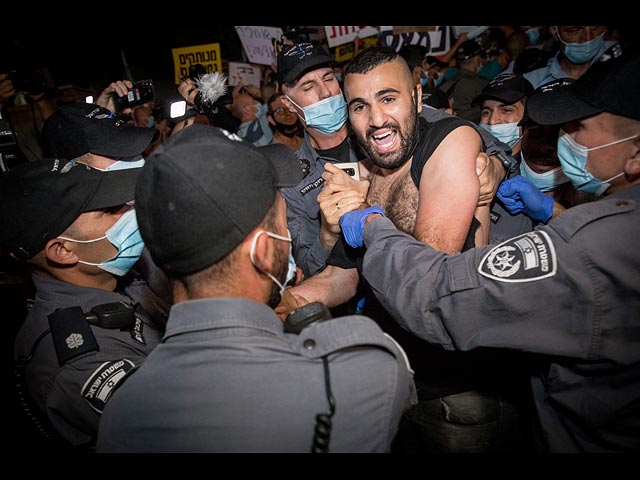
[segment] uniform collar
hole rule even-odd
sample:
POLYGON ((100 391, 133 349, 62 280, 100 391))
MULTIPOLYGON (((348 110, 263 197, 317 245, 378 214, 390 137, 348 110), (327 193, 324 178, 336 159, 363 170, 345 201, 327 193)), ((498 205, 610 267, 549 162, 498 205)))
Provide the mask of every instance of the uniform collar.
POLYGON ((186 301, 173 305, 171 309, 164 338, 164 342, 170 337, 185 333, 234 327, 241 327, 260 330, 278 335, 283 335, 283 326, 282 322, 272 309, 265 304, 242 298, 210 298, 186 301))
POLYGON ((79 286, 58 280, 33 274, 32 277, 36 292, 36 296, 47 302, 54 302, 57 304, 78 305, 85 310, 89 309, 98 304, 127 300, 132 301, 129 297, 120 293, 96 288, 79 286))

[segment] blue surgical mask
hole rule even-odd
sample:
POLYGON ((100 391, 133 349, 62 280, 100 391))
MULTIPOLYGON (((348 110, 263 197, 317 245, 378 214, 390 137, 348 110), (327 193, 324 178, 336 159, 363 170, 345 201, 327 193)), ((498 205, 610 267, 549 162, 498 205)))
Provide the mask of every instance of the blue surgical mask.
POLYGON ((118 253, 109 260, 99 263, 93 263, 80 260, 78 262, 86 265, 95 266, 104 270, 117 276, 124 276, 140 258, 144 247, 144 243, 140 234, 135 214, 135 210, 131 208, 123 214, 113 226, 105 232, 105 235, 96 239, 88 240, 79 240, 63 237, 58 238, 78 243, 91 243, 106 239, 118 249, 118 253))
POLYGON ((256 108, 256 117, 265 116, 268 110, 268 106, 265 104, 258 103, 255 108, 256 108))
POLYGON ((305 107, 301 107, 297 104, 287 95, 288 99, 303 112, 305 118, 299 117, 305 122, 308 127, 314 128, 325 134, 331 134, 337 132, 346 123, 347 117, 347 106, 343 95, 340 93, 305 107))
POLYGON ((512 147, 517 143, 521 136, 520 133, 520 128, 517 122, 491 125, 485 124, 480 124, 480 126, 491 133, 498 140, 512 147))
POLYGON ((256 104, 256 120, 242 123, 239 127, 237 133, 240 137, 256 146, 260 146, 269 145, 273 139, 273 134, 266 115, 268 108, 268 106, 264 104, 256 104))
POLYGON ((566 176, 568 176, 577 190, 584 191, 599 196, 603 194, 610 186, 611 181, 624 175, 624 171, 604 181, 596 178, 586 170, 586 165, 588 156, 588 152, 610 146, 630 140, 634 139, 639 135, 635 135, 614 141, 604 145, 588 148, 578 143, 569 135, 565 133, 558 138, 557 149, 557 153, 563 170, 566 176))
POLYGON ((445 78, 445 74, 442 72, 437 72, 437 75, 435 79, 434 80, 434 87, 437 87, 441 85, 445 78))
POLYGON ((105 169, 96 169, 102 171, 109 171, 129 169, 137 168, 141 168, 145 165, 145 161, 142 157, 141 159, 134 161, 124 161, 120 160, 110 165, 105 169))
POLYGON ((521 151, 522 160, 520 164, 520 172, 523 177, 527 179, 541 191, 544 192, 553 191, 561 185, 570 181, 568 177, 563 172, 560 166, 551 170, 541 173, 534 172, 527 164, 521 151))
POLYGON ((151 115, 150 115, 147 120, 146 125, 147 128, 151 128, 154 127, 155 123, 155 118, 151 115))
POLYGON ((420 79, 421 85, 423 88, 427 86, 428 82, 428 76, 422 76, 420 79))
POLYGON ((583 64, 592 61, 601 50, 604 43, 604 33, 597 37, 584 43, 568 43, 563 41, 558 33, 558 37, 564 46, 564 54, 573 64, 583 64))
POLYGON ((541 33, 540 28, 535 27, 527 29, 524 33, 527 35, 530 45, 533 45, 537 43, 540 37, 541 33))
POLYGON ((282 283, 271 274, 260 269, 256 265, 254 259, 254 250, 258 239, 260 235, 265 234, 273 238, 291 243, 292 239, 288 231, 288 237, 284 237, 265 230, 261 230, 256 233, 253 239, 250 250, 250 258, 251 262, 254 266, 265 274, 279 287, 279 291, 281 298, 288 283, 295 277, 296 271, 296 264, 292 254, 292 245, 289 246, 288 270, 284 282, 282 283))

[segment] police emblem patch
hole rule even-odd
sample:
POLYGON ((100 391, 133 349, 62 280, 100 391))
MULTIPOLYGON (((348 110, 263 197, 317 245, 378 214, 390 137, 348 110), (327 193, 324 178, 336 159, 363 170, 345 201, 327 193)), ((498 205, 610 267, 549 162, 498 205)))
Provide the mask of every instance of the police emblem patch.
POLYGON ((118 361, 106 362, 96 369, 83 386, 81 393, 92 409, 101 414, 110 396, 119 382, 124 378, 128 371, 135 367, 134 363, 127 359, 123 359, 118 361))
POLYGON ((478 272, 486 277, 503 282, 522 282, 535 281, 555 275, 557 266, 556 256, 552 241, 544 231, 533 231, 508 240, 491 249, 483 258, 478 268, 478 272))

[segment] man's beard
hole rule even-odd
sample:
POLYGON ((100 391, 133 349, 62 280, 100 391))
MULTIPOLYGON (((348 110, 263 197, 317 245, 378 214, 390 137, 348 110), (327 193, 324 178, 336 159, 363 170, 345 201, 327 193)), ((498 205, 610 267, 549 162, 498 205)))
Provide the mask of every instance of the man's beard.
MULTIPOLYGON (((288 268, 288 254, 286 257, 278 248, 275 253, 275 270, 271 273, 276 279, 282 283, 285 281, 288 268)), ((271 289, 267 305, 271 308, 275 308, 281 301, 280 289, 275 282, 271 281, 271 289)))
POLYGON ((293 138, 297 133, 298 127, 297 122, 292 125, 287 125, 276 121, 275 124, 275 129, 282 134, 290 138, 293 138))
POLYGON ((413 154, 418 138, 417 126, 418 122, 418 114, 416 109, 412 109, 410 114, 403 128, 397 122, 389 122, 378 128, 369 128, 364 138, 356 131, 356 137, 359 144, 367 154, 372 163, 381 168, 392 170, 399 168, 407 162, 413 154), (381 153, 371 144, 367 140, 371 135, 381 128, 395 129, 400 139, 400 149, 393 152, 381 153))

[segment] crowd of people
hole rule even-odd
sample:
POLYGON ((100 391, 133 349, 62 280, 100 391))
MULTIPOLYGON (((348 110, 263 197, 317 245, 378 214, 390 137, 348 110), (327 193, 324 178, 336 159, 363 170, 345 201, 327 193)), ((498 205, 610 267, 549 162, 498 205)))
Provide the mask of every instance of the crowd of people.
MULTIPOLYGON (((22 277, 25 314, 18 319, 13 354, 21 410, 61 448, 90 452, 382 452, 403 453, 627 452, 640 450, 640 257, 635 246, 640 230, 640 49, 602 26, 492 27, 475 39, 461 33, 446 54, 436 58, 420 47, 366 47, 340 68, 322 45, 307 42, 282 44, 273 67, 276 85, 234 85, 206 103, 198 76, 183 77, 177 89, 187 108, 176 120, 150 102, 122 111, 117 102, 133 85, 125 79, 107 85, 94 103, 72 102, 58 105, 45 115, 37 135, 40 158, 26 158, 0 174, 0 250, 2 265, 22 277)), ((0 74, 0 101, 9 103, 16 93, 9 76, 0 74)))

